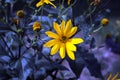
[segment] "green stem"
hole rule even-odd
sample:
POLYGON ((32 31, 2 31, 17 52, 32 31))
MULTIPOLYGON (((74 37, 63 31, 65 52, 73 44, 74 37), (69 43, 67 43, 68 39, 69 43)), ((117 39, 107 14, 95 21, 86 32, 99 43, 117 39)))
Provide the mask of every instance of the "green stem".
POLYGON ((19 35, 20 39, 19 48, 18 55, 19 53, 18 58, 21 56, 21 49, 22 45, 21 47, 22 42, 22 38, 21 34, 19 35))
POLYGON ((70 8, 76 4, 77 0, 75 0, 73 4, 72 4, 67 8, 63 11, 61 15, 62 15, 67 12, 70 8))
POLYGON ((74 17, 74 8, 72 6, 72 15, 73 25, 74 27, 75 23, 74 20, 75 22, 74 17))
POLYGON ((97 32, 103 28, 103 26, 100 26, 99 28, 93 31, 93 32, 97 32))
POLYGON ((18 54, 19 52, 18 59, 21 55, 21 45, 19 45, 19 51, 18 54))
POLYGON ((91 10, 91 6, 89 6, 89 10, 90 18, 90 24, 92 28, 92 15, 91 10))
POLYGON ((62 0, 62 5, 64 5, 64 0, 62 0))
POLYGON ((6 23, 8 23, 8 19, 7 10, 5 10, 5 19, 6 23))
POLYGON ((38 7, 40 8, 34 13, 34 16, 36 16, 38 12, 42 9, 42 7, 38 7))

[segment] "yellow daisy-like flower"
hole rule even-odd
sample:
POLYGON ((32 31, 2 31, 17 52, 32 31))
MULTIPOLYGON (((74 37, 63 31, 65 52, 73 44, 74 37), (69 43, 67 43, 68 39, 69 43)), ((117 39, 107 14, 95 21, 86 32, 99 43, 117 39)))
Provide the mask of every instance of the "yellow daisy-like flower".
POLYGON ((40 0, 36 5, 36 7, 39 7, 43 5, 44 3, 52 5, 55 9, 57 7, 52 3, 50 2, 55 0, 40 0))
POLYGON ((68 5, 70 5, 71 0, 68 0, 68 5))
POLYGON ((51 52, 50 54, 53 55, 57 53, 59 49, 60 53, 60 56, 62 59, 65 58, 66 53, 65 55, 66 52, 68 56, 68 57, 73 60, 75 60, 74 51, 76 51, 76 47, 75 44, 79 44, 83 42, 83 39, 81 38, 70 38, 76 33, 77 29, 77 26, 73 27, 72 28, 72 24, 71 20, 69 20, 65 23, 64 19, 61 24, 62 25, 58 25, 55 21, 53 24, 54 30, 57 32, 55 33, 51 32, 53 31, 47 31, 46 33, 49 37, 54 38, 46 43, 45 44, 44 46, 47 47, 52 47, 51 52))
POLYGON ((36 30, 40 30, 41 26, 41 24, 37 21, 35 22, 34 22, 33 26, 33 30, 36 31, 36 30))

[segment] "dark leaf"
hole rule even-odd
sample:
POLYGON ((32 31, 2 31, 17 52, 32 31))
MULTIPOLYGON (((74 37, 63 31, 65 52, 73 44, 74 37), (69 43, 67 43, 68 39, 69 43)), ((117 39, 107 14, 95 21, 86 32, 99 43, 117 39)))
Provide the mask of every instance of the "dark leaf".
POLYGON ((26 80, 29 75, 30 75, 31 71, 30 66, 29 68, 27 59, 23 58, 20 60, 21 70, 20 75, 19 75, 21 80, 26 80), (26 69, 26 67, 27 67, 27 68, 26 69))
POLYGON ((7 26, 9 25, 2 22, 0 22, 0 33, 3 33, 9 31, 7 30, 11 30, 9 26, 7 26))
POLYGON ((55 62, 51 62, 44 60, 40 60, 35 63, 36 69, 35 74, 34 72, 34 76, 35 80, 43 80, 47 75, 51 75, 52 72, 56 70, 68 70, 68 69, 60 64, 55 62))
POLYGON ((68 69, 60 64, 55 62, 44 61, 40 61, 36 63, 37 67, 39 68, 43 67, 47 70, 49 71, 54 70, 68 70, 68 69))
POLYGON ((97 60, 92 53, 90 53, 86 50, 80 47, 78 47, 79 51, 78 49, 79 53, 78 53, 81 58, 85 61, 85 64, 87 67, 92 76, 97 77, 103 79, 103 77, 101 71, 101 67, 97 60))
POLYGON ((69 62, 70 67, 75 74, 78 79, 85 65, 85 63, 83 59, 78 57, 77 56, 75 61, 73 61, 69 59, 66 60, 69 62))
POLYGON ((25 6, 26 5, 28 4, 24 1, 22 0, 18 0, 14 3, 13 10, 15 11, 22 10, 25 6), (22 6, 21 7, 21 5, 22 5, 22 6))
POLYGON ((0 55, 0 62, 4 63, 8 63, 10 61, 10 57, 5 55, 0 55))
POLYGON ((21 61, 20 59, 14 58, 12 60, 11 58, 11 63, 9 65, 9 70, 8 68, 7 73, 13 77, 19 77, 19 76, 22 71, 20 70, 22 70, 21 61))
POLYGON ((6 52, 5 47, 5 46, 2 40, 0 40, 0 55, 5 55, 9 52, 6 52))
POLYGON ((87 67, 89 70, 92 76, 98 77, 99 78, 103 78, 102 74, 101 73, 101 67, 97 60, 94 56, 93 54, 85 54, 87 55, 86 58, 83 59, 87 62, 86 63, 87 67))
POLYGON ((7 80, 11 78, 11 77, 7 72, 5 69, 0 69, 0 80, 7 80))
POLYGON ((93 38, 91 39, 90 48, 94 48, 95 46, 95 39, 93 38))
POLYGON ((39 80, 39 79, 43 80, 45 77, 47 73, 46 72, 45 68, 43 67, 42 66, 39 70, 34 73, 34 76, 35 80, 39 80))
POLYGON ((9 79, 11 80, 19 80, 19 78, 15 77, 13 78, 9 79))

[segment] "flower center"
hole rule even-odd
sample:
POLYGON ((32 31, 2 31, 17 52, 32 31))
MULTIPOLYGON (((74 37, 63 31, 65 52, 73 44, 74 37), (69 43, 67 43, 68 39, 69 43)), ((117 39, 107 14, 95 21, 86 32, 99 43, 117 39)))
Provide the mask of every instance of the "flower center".
POLYGON ((66 37, 64 36, 62 36, 62 40, 66 40, 66 37))
POLYGON ((65 41, 66 43, 67 37, 66 36, 62 36, 60 40, 60 41, 64 43, 65 41))

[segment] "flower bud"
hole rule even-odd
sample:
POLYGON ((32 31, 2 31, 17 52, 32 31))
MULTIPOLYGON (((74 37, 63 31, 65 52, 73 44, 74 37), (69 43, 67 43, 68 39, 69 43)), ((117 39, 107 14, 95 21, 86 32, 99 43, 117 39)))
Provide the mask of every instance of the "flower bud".
POLYGON ((19 24, 19 20, 17 18, 13 18, 13 22, 16 26, 17 25, 19 24))
POLYGON ((104 26, 106 26, 109 22, 110 21, 106 18, 104 18, 101 20, 101 24, 104 26))
POLYGON ((33 26, 33 30, 36 31, 40 30, 41 26, 40 22, 36 21, 37 22, 34 22, 33 26))
POLYGON ((17 15, 19 18, 23 18, 24 16, 24 11, 23 10, 19 10, 18 12, 17 10, 17 15))

